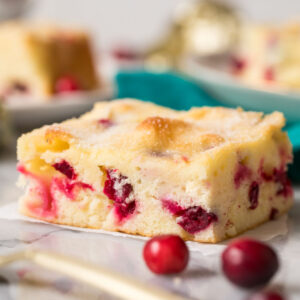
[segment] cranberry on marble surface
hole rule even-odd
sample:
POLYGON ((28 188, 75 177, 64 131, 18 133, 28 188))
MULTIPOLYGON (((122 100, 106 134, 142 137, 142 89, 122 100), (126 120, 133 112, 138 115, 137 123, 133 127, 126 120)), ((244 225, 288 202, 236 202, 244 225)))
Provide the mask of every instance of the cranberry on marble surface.
POLYGON ((148 241, 145 245, 143 251, 143 256, 146 263, 149 269, 153 272, 157 274, 172 274, 182 272, 186 267, 188 263, 189 257, 189 251, 185 243, 178 235, 163 235, 155 237, 148 241))
POLYGON ((229 280, 236 285, 246 288, 253 288, 267 283, 273 276, 279 268, 279 264, 277 256, 274 250, 264 243, 250 239, 244 238, 233 241, 225 250, 222 255, 222 265, 223 271, 229 280))
POLYGON ((77 178, 77 174, 75 173, 74 168, 65 160, 61 160, 63 161, 53 164, 53 166, 56 170, 60 172, 66 176, 71 180, 73 180, 77 178))
POLYGON ((263 292, 259 292, 254 294, 247 298, 247 300, 284 300, 284 298, 279 294, 275 292, 270 291, 267 291, 263 292))
POLYGON ((63 76, 58 79, 55 84, 55 92, 58 93, 71 92, 78 91, 81 89, 77 80, 71 76, 63 76))

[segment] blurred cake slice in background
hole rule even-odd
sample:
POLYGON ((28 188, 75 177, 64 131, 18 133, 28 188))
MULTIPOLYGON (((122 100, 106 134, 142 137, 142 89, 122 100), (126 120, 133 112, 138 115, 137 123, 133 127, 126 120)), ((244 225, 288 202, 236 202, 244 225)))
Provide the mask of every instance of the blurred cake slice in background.
POLYGON ((248 25, 242 30, 239 48, 234 56, 231 67, 234 74, 241 78, 246 83, 256 86, 276 88, 295 89, 300 89, 300 23, 292 22, 282 25, 248 25))
POLYGON ((54 25, 35 23, 29 23, 10 22, 0 25, 0 94, 2 98, 6 99, 13 95, 18 94, 28 95, 30 98, 48 102, 52 95, 70 92, 96 90, 99 86, 99 82, 93 57, 90 42, 90 38, 86 32, 78 29, 67 29, 54 25))

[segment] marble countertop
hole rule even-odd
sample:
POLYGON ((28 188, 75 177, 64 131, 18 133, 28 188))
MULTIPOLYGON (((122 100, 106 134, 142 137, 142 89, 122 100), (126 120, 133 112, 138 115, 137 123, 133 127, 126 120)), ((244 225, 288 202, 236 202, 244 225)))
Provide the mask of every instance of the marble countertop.
MULTIPOLYGON (((189 299, 217 300, 226 299, 244 300, 249 292, 239 289, 231 284, 225 279, 220 270, 220 255, 203 255, 199 252, 191 252, 191 258, 188 269, 179 276, 157 276, 151 273, 145 266, 141 255, 144 242, 139 239, 118 237, 101 234, 81 232, 65 229, 45 224, 37 224, 21 221, 11 221, 0 219, 0 256, 31 247, 35 249, 45 249, 103 266, 151 285, 161 287, 182 295, 189 299)), ((100 299, 109 300, 114 298, 88 286, 74 281, 61 275, 47 271, 26 262, 19 262, 0 269, 0 299, 26 300, 39 299, 100 299)), ((281 268, 268 287, 283 292, 288 300, 300 299, 300 189, 296 187, 296 202, 289 215, 288 224, 289 231, 287 235, 274 238, 269 242, 278 251, 281 261, 281 268)), ((7 155, 0 157, 0 205, 17 200, 21 192, 15 185, 17 174, 15 167, 16 163, 14 157, 7 155)))

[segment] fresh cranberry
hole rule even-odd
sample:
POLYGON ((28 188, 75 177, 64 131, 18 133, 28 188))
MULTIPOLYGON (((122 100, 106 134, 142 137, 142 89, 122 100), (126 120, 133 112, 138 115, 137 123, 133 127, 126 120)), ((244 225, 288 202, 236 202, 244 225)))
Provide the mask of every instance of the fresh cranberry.
POLYGON ((213 222, 218 220, 217 216, 213 213, 209 213, 204 210, 201 206, 193 206, 186 209, 180 206, 176 202, 169 200, 162 200, 163 207, 169 211, 174 216, 178 217, 177 222, 184 230, 191 234, 194 234, 200 231, 205 229, 213 222))
POLYGON ((261 242, 250 239, 240 239, 231 243, 225 250, 222 255, 222 264, 223 270, 228 279, 235 284, 242 287, 250 288, 266 284, 278 270, 279 264, 277 256, 273 249, 267 245, 261 242))
POLYGON ((64 160, 58 163, 53 164, 53 166, 56 170, 60 172, 66 176, 71 180, 75 180, 77 178, 77 174, 75 173, 74 168, 66 161, 64 160))
POLYGON ((267 292, 262 292, 256 293, 250 296, 247 300, 284 300, 284 298, 279 294, 275 292, 269 291, 265 291, 267 292))
POLYGON ((103 193, 111 200, 114 201, 115 211, 120 221, 128 217, 134 213, 136 206, 136 202, 134 199, 132 200, 129 199, 133 192, 133 187, 128 181, 127 177, 121 174, 115 169, 107 170, 107 178, 104 183, 103 193))
POLYGON ((183 271, 186 267, 188 263, 189 257, 189 252, 187 247, 185 243, 179 236, 175 235, 162 235, 153 238, 146 243, 143 250, 143 256, 146 263, 149 269, 153 272, 157 274, 165 274, 178 273, 183 271))
POLYGON ((248 195, 249 199, 250 205, 249 209, 255 209, 258 205, 259 188, 259 184, 255 181, 253 181, 250 186, 249 189, 248 195))
POLYGON ((71 76, 62 76, 64 77, 60 77, 56 82, 55 87, 55 92, 58 93, 71 92, 78 91, 81 89, 77 80, 71 76))

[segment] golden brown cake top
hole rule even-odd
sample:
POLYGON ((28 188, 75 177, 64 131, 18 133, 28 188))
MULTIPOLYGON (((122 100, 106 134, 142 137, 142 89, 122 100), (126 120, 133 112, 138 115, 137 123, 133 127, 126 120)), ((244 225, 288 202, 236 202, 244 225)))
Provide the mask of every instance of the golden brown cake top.
POLYGON ((219 107, 211 107, 193 108, 188 111, 176 111, 150 103, 127 99, 97 103, 92 111, 79 118, 66 121, 60 124, 55 124, 35 130, 31 133, 25 135, 20 139, 27 139, 29 144, 33 145, 36 138, 37 147, 30 149, 22 150, 19 154, 21 160, 28 159, 31 153, 41 152, 55 144, 57 139, 68 144, 74 144, 81 148, 92 148, 98 151, 114 154, 119 152, 132 153, 128 156, 152 154, 163 157, 169 154, 192 157, 202 156, 206 153, 222 149, 222 147, 256 141, 270 135, 276 135, 284 125, 284 118, 282 114, 277 112, 265 116, 261 113, 251 112, 246 112, 241 109, 231 109, 219 107), (43 149, 42 140, 46 143, 43 149))

